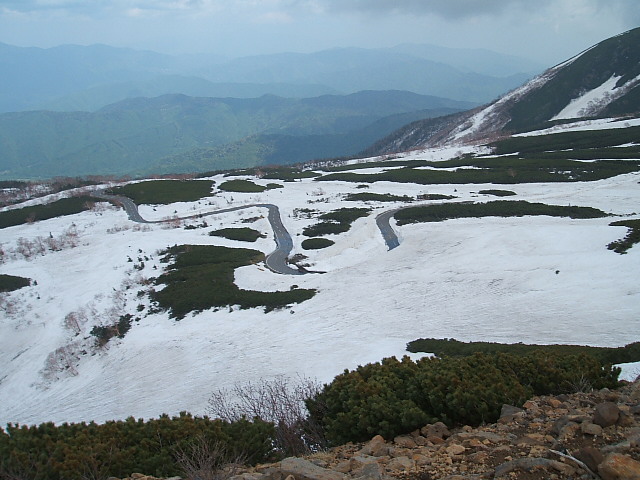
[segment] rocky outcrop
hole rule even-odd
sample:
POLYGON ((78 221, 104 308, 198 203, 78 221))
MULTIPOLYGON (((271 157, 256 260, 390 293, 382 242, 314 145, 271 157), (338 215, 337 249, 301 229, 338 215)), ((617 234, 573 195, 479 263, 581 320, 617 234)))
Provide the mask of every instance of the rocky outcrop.
POLYGON ((519 408, 503 408, 501 417, 497 423, 474 428, 467 426, 451 430, 440 422, 389 440, 376 436, 365 444, 349 444, 302 458, 287 458, 281 462, 248 469, 230 480, 401 480, 540 479, 564 480, 573 479, 640 480, 640 380, 615 391, 605 390, 568 395, 535 397, 519 408))

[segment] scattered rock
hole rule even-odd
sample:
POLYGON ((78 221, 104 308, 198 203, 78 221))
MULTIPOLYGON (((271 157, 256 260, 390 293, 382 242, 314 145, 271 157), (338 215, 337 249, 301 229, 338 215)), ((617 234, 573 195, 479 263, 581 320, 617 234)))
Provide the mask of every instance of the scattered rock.
POLYGON ((575 452, 574 457, 581 461, 593 472, 598 472, 598 465, 605 459, 601 452, 597 449, 591 446, 586 446, 575 452))
POLYGON ((343 473, 320 467, 303 458, 295 457, 290 457, 283 460, 280 465, 282 473, 286 476, 290 475, 294 476, 296 480, 343 480, 347 477, 343 473))
POLYGON ((585 422, 581 424, 581 430, 583 434, 588 435, 597 436, 601 436, 603 433, 603 429, 600 425, 587 422, 585 422))
POLYGON ((615 425, 618 420, 620 414, 620 410, 616 404, 612 402, 603 402, 596 405, 593 417, 593 423, 599 425, 604 428, 615 425))
POLYGON ((605 457, 604 461, 598 466, 598 472, 603 480, 640 480, 640 462, 637 461, 626 455, 611 453, 605 457))
MULTIPOLYGON (((603 390, 555 397, 547 396, 533 398, 525 403, 525 409, 512 409, 506 406, 500 422, 476 427, 465 426, 450 430, 441 422, 424 426, 406 435, 399 435, 389 442, 379 435, 364 444, 349 444, 302 458, 288 458, 279 463, 248 468, 229 480, 461 480, 482 479, 563 480, 592 479, 585 469, 589 469, 604 480, 640 480, 640 379, 618 391, 603 390)), ((159 480, 139 474, 123 480, 159 480)))

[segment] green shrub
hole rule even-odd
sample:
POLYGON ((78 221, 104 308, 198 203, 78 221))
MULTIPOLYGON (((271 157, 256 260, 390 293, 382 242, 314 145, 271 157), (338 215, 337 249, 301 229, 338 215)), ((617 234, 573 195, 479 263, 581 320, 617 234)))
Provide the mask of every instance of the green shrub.
POLYGON ((211 195, 213 182, 209 180, 154 180, 129 184, 111 189, 112 194, 125 196, 131 199, 138 204, 168 204, 178 202, 192 202, 211 195))
POLYGON ((130 329, 133 318, 131 314, 127 314, 121 316, 115 324, 103 326, 104 325, 96 325, 91 329, 90 334, 96 337, 96 346, 101 347, 105 345, 114 337, 123 338, 130 329))
POLYGON ((0 212, 0 228, 5 228, 22 224, 75 214, 88 210, 95 203, 96 199, 88 196, 80 196, 61 199, 48 204, 38 205, 8 210, 0 212))
POLYGON ((133 472, 142 472, 159 477, 185 475, 176 460, 176 452, 187 451, 194 439, 201 438, 212 444, 220 444, 233 456, 243 454, 251 464, 271 460, 274 432, 273 425, 257 419, 251 421, 244 419, 232 422, 192 416, 183 412, 177 418, 163 415, 159 418, 145 421, 132 418, 122 421, 111 421, 104 424, 84 423, 57 425, 49 423, 33 426, 8 425, 5 431, 0 429, 0 476, 8 478, 27 478, 37 480, 79 480, 89 478, 128 477, 133 472))
POLYGON ((256 250, 199 245, 182 245, 171 247, 164 252, 163 262, 171 262, 168 271, 157 278, 155 284, 165 284, 164 289, 151 293, 151 298, 158 303, 159 307, 170 311, 170 316, 179 319, 184 318, 188 313, 229 306, 238 306, 243 309, 258 307, 263 307, 268 311, 307 300, 315 295, 315 290, 294 288, 288 291, 265 292, 242 290, 233 283, 235 268, 264 260, 264 254, 256 250))
POLYGON ((516 195, 516 193, 512 191, 508 190, 489 189, 487 190, 480 190, 478 193, 480 194, 497 196, 502 197, 508 196, 512 196, 516 195))
POLYGON ((399 361, 394 358, 386 359, 379 363, 365 365, 339 375, 318 394, 306 402, 313 419, 325 427, 327 438, 334 444, 366 440, 377 434, 389 439, 436 421, 443 421, 449 425, 460 424, 477 425, 484 422, 494 422, 498 417, 502 404, 520 405, 532 395, 551 394, 573 391, 580 382, 587 381, 595 388, 616 387, 619 370, 600 364, 595 358, 588 356, 556 356, 543 353, 525 356, 498 354, 477 354, 467 357, 445 358, 424 358, 415 362, 406 357, 399 361))
POLYGON ((593 357, 604 364, 616 364, 640 361, 640 342, 631 343, 623 347, 601 347, 577 345, 540 345, 519 343, 511 344, 488 342, 463 342, 453 339, 421 338, 407 343, 407 351, 415 353, 419 352, 432 353, 439 357, 446 356, 468 356, 477 353, 507 353, 511 355, 528 355, 538 352, 546 352, 552 355, 578 355, 585 354, 593 357))
POLYGON ((381 194, 366 192, 361 193, 355 193, 347 194, 345 198, 346 201, 365 201, 388 202, 411 202, 415 200, 411 197, 407 196, 401 196, 389 194, 381 194))
POLYGON ((232 240, 250 242, 256 242, 260 238, 266 238, 266 235, 261 233, 258 231, 248 227, 244 227, 240 228, 226 228, 213 231, 208 234, 211 236, 216 236, 226 238, 232 240))
POLYGON ((531 215, 541 215, 577 218, 598 218, 608 216, 604 211, 589 207, 567 206, 558 206, 539 203, 532 203, 525 201, 516 201, 501 200, 484 203, 469 203, 463 202, 428 205, 405 208, 396 212, 394 216, 399 225, 411 223, 444 221, 448 219, 463 218, 474 218, 491 216, 508 217, 531 215))
POLYGON ((443 194, 432 194, 426 193, 424 194, 419 194, 417 197, 418 200, 445 200, 457 198, 456 196, 443 194))
POLYGON ((31 280, 27 278, 16 276, 4 274, 0 274, 0 292, 8 292, 16 290, 31 285, 31 280))
POLYGON ((301 245, 304 250, 316 250, 326 248, 334 244, 332 240, 321 238, 312 238, 302 241, 301 245))
POLYGON ((640 243, 640 219, 636 219, 634 220, 624 220, 611 223, 610 226, 625 226, 629 228, 626 236, 622 239, 614 241, 607 245, 608 249, 620 254, 626 254, 629 249, 635 244, 640 243))
POLYGON ((332 234, 338 234, 343 233, 349 230, 353 222, 357 219, 366 216, 370 213, 370 209, 366 208, 343 208, 320 215, 318 218, 323 221, 317 224, 309 226, 303 229, 303 235, 310 237, 314 237, 332 234))
POLYGON ((268 189, 264 186, 258 185, 251 181, 242 179, 235 180, 226 181, 219 185, 219 189, 223 191, 243 193, 261 193, 268 189))
POLYGON ((322 222, 317 224, 309 226, 304 228, 302 232, 304 236, 313 237, 334 234, 338 234, 346 232, 350 229, 350 224, 346 223, 326 222, 322 222))
POLYGON ((381 181, 422 184, 505 184, 594 181, 640 170, 640 160, 602 160, 590 162, 584 162, 567 159, 571 152, 565 152, 563 159, 546 158, 541 154, 535 157, 486 157, 470 158, 464 157, 442 162, 430 162, 431 169, 421 169, 405 167, 373 174, 361 174, 350 172, 332 173, 316 178, 316 181, 340 181, 360 183, 371 183, 381 181), (451 171, 442 169, 447 168, 471 166, 476 168, 461 168, 451 171))

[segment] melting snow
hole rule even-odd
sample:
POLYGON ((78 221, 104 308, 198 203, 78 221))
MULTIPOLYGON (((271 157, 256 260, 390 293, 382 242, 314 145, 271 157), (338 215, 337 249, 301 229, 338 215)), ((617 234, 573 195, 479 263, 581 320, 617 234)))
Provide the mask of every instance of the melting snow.
MULTIPOLYGON (((206 217, 208 227, 188 230, 132 225, 122 210, 109 208, 2 230, 2 245, 6 252, 22 239, 60 235, 74 222, 79 235, 79 247, 25 259, 14 257, 1 265, 0 272, 36 279, 38 284, 4 295, 0 323, 0 422, 35 423, 146 417, 189 411, 204 415, 210 393, 216 389, 278 375, 306 375, 327 382, 347 368, 405 353, 406 343, 422 336, 505 342, 562 343, 620 346, 638 340, 640 303, 640 246, 621 256, 606 249, 607 244, 626 235, 626 228, 608 226, 616 217, 586 220, 544 217, 463 219, 398 227, 402 245, 388 252, 375 223, 375 214, 398 204, 371 205, 375 212, 356 221, 349 232, 332 237, 336 245, 320 251, 302 251, 300 231, 314 221, 299 214, 300 207, 324 212, 359 203, 342 201, 343 193, 358 192, 357 184, 303 179, 260 194, 220 193, 198 202, 141 208, 142 215, 151 219, 180 215, 243 203, 276 203, 294 240, 294 252, 306 254, 314 268, 328 273, 291 277, 274 274, 258 264, 236 270, 236 282, 242 289, 281 290, 296 286, 319 289, 315 298, 291 308, 266 314, 260 309, 207 311, 174 322, 164 313, 148 313, 148 301, 137 293, 145 289, 144 279, 159 275, 164 265, 159 260, 157 251, 173 244, 197 243, 247 247, 269 252, 274 248, 271 236, 250 245, 207 235, 210 230, 224 226, 249 226, 270 234, 269 224, 260 208, 206 217), (141 317, 123 339, 113 339, 103 351, 92 349, 91 325, 124 313, 141 317), (78 333, 64 324, 66 315, 83 311, 88 319, 78 333), (68 369, 51 368, 52 355, 54 360, 70 356, 68 369)), ((638 215, 640 174, 630 174, 596 182, 509 185, 519 199, 555 204, 592 206, 620 216, 638 215)), ((435 193, 455 195, 461 201, 493 200, 476 192, 496 185, 421 185, 375 182, 368 191, 404 195, 435 193)), ((456 153, 454 149, 414 152, 408 158, 445 158, 456 153)))
POLYGON ((614 75, 598 87, 585 93, 579 97, 574 99, 560 112, 550 120, 560 120, 586 117, 598 111, 616 98, 615 92, 616 84, 621 77, 614 75))

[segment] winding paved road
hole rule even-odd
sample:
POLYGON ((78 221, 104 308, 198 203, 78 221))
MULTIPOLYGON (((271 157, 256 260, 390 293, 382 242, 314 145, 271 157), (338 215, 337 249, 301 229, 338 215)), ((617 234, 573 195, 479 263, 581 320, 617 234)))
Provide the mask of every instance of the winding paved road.
MULTIPOLYGON (((293 242, 291 236, 283 225, 278 207, 273 204, 250 204, 182 217, 180 219, 189 219, 231 212, 243 209, 255 207, 268 209, 268 218, 274 233, 274 239, 276 243, 276 249, 266 257, 265 264, 269 269, 276 273, 290 275, 301 275, 309 272, 289 267, 288 258, 293 248, 293 242)), ((142 223, 162 223, 173 220, 160 220, 150 221, 143 218, 140 214, 137 205, 130 199, 123 196, 107 194, 103 192, 94 192, 92 196, 122 205, 131 221, 142 223)), ((397 235, 390 224, 390 220, 396 212, 408 207, 402 207, 383 212, 376 217, 376 223, 389 250, 396 248, 400 245, 397 235)))
MULTIPOLYGON (((268 209, 268 218, 274 233, 274 239, 276 243, 276 249, 265 257, 265 265, 271 270, 276 273, 290 275, 301 275, 309 272, 302 270, 291 268, 288 263, 288 258, 293 248, 293 242, 291 236, 283 225, 278 207, 272 204, 249 204, 205 213, 192 215, 178 218, 182 220, 231 212, 243 209, 255 207, 268 209)), ((123 206, 130 220, 139 223, 164 223, 175 219, 150 221, 143 218, 140 214, 137 205, 130 199, 123 196, 107 194, 103 192, 94 192, 92 196, 118 204, 123 206)))
POLYGON ((399 240, 396 233, 390 225, 390 220, 392 216, 403 208, 396 208, 398 209, 389 210, 382 213, 376 216, 376 223, 378 227, 389 250, 391 250, 399 246, 399 240))

